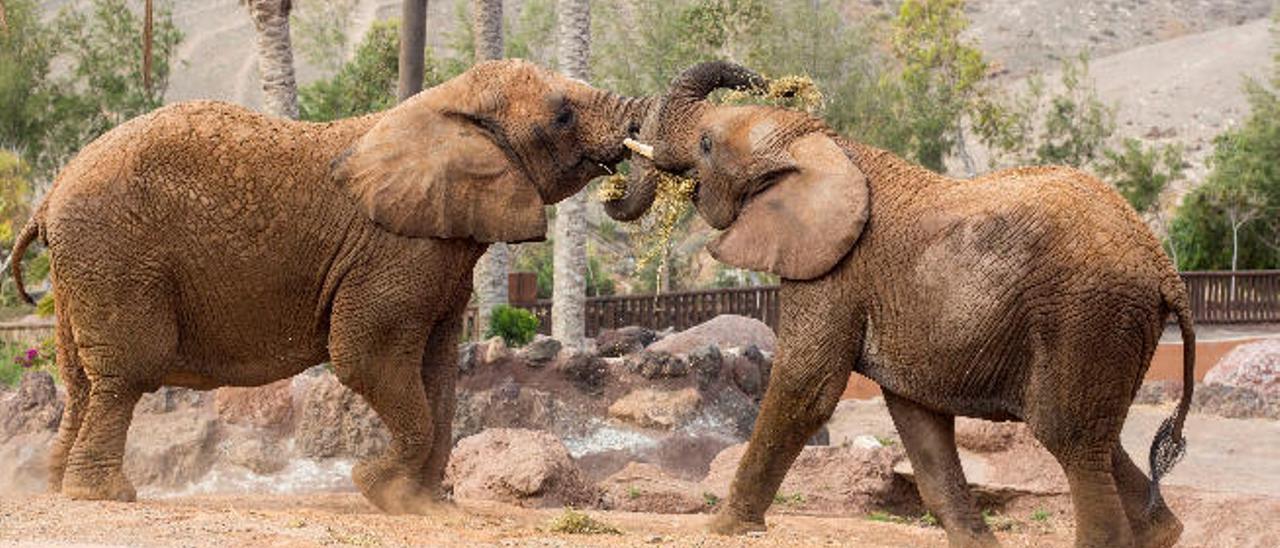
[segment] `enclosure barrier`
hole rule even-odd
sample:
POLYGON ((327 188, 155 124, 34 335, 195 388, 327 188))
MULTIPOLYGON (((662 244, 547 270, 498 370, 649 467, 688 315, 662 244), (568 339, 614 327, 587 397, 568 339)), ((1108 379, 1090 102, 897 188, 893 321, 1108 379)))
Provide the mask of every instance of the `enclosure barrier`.
MULTIPOLYGON (((778 286, 755 287, 674 292, 656 295, 631 295, 588 298, 585 307, 585 328, 587 337, 595 337, 601 330, 636 325, 658 330, 670 327, 680 331, 721 314, 735 314, 759 319, 776 330, 778 315, 778 286)), ((1186 284, 1195 322, 1207 324, 1246 323, 1280 323, 1280 269, 1232 272, 1217 271, 1180 273, 1186 284)), ((535 303, 520 306, 533 312, 540 320, 539 332, 550 335, 551 300, 540 300, 535 303)), ((475 308, 467 310, 464 326, 471 340, 479 340, 482 334, 476 331, 475 308)))
MULTIPOLYGON (((778 286, 755 287, 672 292, 658 295, 632 295, 593 297, 587 299, 585 307, 585 335, 594 337, 602 330, 637 325, 657 330, 671 328, 682 330, 706 321, 720 314, 735 314, 759 319, 776 330, 778 317, 778 286)), ((1232 272, 1182 272, 1196 323, 1207 324, 1256 323, 1280 323, 1280 269, 1232 272)), ((53 334, 53 321, 48 319, 0 323, 0 341, 8 343, 35 344, 53 334)), ((520 306, 533 312, 540 321, 539 332, 551 334, 551 300, 540 300, 520 306)), ((475 320, 476 308, 467 309, 464 318, 464 333, 471 341, 482 338, 475 320)))

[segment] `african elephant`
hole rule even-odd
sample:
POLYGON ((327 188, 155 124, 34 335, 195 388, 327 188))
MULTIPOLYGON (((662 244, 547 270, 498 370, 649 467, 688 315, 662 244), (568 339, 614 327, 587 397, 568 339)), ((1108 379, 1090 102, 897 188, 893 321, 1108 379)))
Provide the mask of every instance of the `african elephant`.
POLYGON ((935 174, 884 151, 839 136, 820 120, 805 113, 772 107, 715 105, 704 98, 717 87, 761 87, 763 79, 740 66, 715 61, 689 68, 650 112, 632 149, 650 159, 634 158, 624 195, 605 205, 615 219, 631 219, 652 205, 657 169, 697 179, 693 200, 699 215, 722 233, 708 248, 714 257, 733 266, 776 273, 781 277, 779 347, 758 420, 726 502, 710 527, 721 534, 764 529, 764 513, 806 438, 830 418, 852 371, 878 382, 915 471, 923 500, 942 522, 953 545, 987 545, 997 543, 977 509, 961 470, 954 438, 954 416, 1025 422, 1031 432, 1060 462, 1069 481, 1080 546, 1168 546, 1177 540, 1182 526, 1162 501, 1157 483, 1183 452, 1182 429, 1193 388, 1194 334, 1184 285, 1160 245, 1131 207, 1112 189, 1085 173, 1065 167, 1017 168, 968 181, 935 174), (1151 482, 1119 445, 1119 433, 1170 312, 1176 315, 1185 345, 1183 401, 1155 436, 1151 451, 1151 482))
POLYGON ((620 97, 521 61, 486 62, 385 112, 323 124, 276 119, 216 101, 170 105, 119 126, 88 145, 60 173, 51 192, 18 237, 12 256, 19 257, 38 236, 49 248, 56 313, 57 362, 69 396, 51 461, 51 488, 73 498, 132 500, 136 494, 121 468, 126 433, 139 395, 165 385, 205 389, 266 384, 328 360, 341 382, 367 399, 393 437, 387 453, 356 466, 352 476, 365 497, 386 512, 414 511, 437 496, 451 448, 457 344, 471 291, 472 268, 490 242, 518 242, 545 238, 544 207, 572 195, 625 156, 623 141, 649 109, 650 99, 620 97))

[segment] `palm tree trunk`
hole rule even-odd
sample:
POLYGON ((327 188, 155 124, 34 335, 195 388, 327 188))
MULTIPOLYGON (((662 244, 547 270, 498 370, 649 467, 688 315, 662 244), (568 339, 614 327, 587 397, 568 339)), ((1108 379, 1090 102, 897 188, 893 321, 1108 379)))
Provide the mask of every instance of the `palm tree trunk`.
MULTIPOLYGON (((509 303, 507 279, 510 263, 510 252, 506 243, 493 243, 477 263, 473 276, 473 283, 477 306, 477 329, 482 335, 487 332, 492 308, 509 303)), ((502 0, 474 0, 472 7, 474 29, 476 62, 503 58, 504 48, 502 30, 502 0)))
POLYGON ((398 101, 402 102, 420 91, 423 85, 424 72, 425 28, 428 0, 403 0, 400 33, 400 43, 398 73, 398 101))
MULTIPOLYGON (((552 313, 552 335, 564 344, 580 348, 585 336, 585 310, 587 258, 586 251, 586 189, 556 205, 556 217, 554 229, 554 283, 552 313)), ((590 8, 588 0, 557 0, 559 27, 558 68, 569 77, 589 81, 590 29, 590 8)))
MULTIPOLYGON (((153 54, 152 50, 153 36, 153 0, 146 0, 144 10, 143 54, 143 84, 145 94, 150 95, 152 87, 152 74, 153 54)), ((0 5, 0 12, 4 11, 2 5, 0 5)), ((0 19, 3 19, 1 12, 0 19)))
POLYGON ((289 16, 291 9, 291 0, 247 0, 256 31, 256 45, 259 69, 264 96, 264 111, 273 115, 294 119, 298 117, 297 92, 289 30, 289 16))

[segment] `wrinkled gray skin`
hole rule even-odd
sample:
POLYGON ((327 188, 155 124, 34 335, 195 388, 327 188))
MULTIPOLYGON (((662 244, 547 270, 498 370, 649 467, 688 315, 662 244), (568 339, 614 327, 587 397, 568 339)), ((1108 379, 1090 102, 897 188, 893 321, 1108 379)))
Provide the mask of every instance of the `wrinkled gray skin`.
MULTIPOLYGON (((649 109, 649 100, 620 97, 521 61, 486 62, 385 112, 320 124, 273 118, 225 103, 197 102, 170 105, 120 125, 84 148, 60 173, 51 192, 18 237, 12 257, 20 257, 37 236, 49 247, 57 321, 57 363, 69 397, 51 459, 50 489, 78 499, 134 500, 136 492, 120 468, 133 409, 141 394, 166 385, 206 389, 267 384, 328 360, 342 383, 364 397, 389 429, 393 440, 385 454, 356 465, 353 480, 371 502, 387 512, 416 512, 436 500, 450 451, 458 336, 471 291, 472 266, 491 242, 542 239, 545 232, 544 207, 573 194, 624 156, 623 140, 649 109)), ((20 262, 12 269, 21 289, 20 262)))
POLYGON ((715 87, 759 87, 761 80, 735 64, 707 63, 690 69, 676 81, 640 130, 639 141, 654 147, 653 161, 635 161, 625 196, 606 206, 615 219, 634 219, 653 203, 654 167, 698 179, 695 208, 711 226, 728 231, 709 248, 722 262, 781 257, 774 265, 799 272, 820 264, 820 272, 797 280, 783 275, 778 353, 754 431, 727 498, 710 527, 727 534, 764 529, 764 515, 788 469, 810 435, 829 419, 852 371, 878 382, 914 467, 923 500, 943 524, 953 546, 991 545, 997 542, 980 515, 960 468, 954 437, 954 416, 1023 421, 1062 465, 1070 484, 1080 546, 1170 546, 1178 539, 1182 526, 1160 498, 1157 480, 1176 460, 1193 382, 1194 338, 1185 288, 1160 245, 1133 210, 1110 187, 1079 171, 1057 167, 1013 169, 966 181, 945 178, 883 151, 845 139, 807 114, 777 108, 718 106, 703 100, 715 87), (1155 436, 1150 457, 1157 481, 1149 480, 1119 445, 1120 431, 1170 312, 1180 321, 1185 349, 1183 402, 1155 436), (787 201, 813 180, 848 192, 824 193, 847 201, 847 209, 832 213, 824 201, 787 201), (820 243, 849 242, 834 252, 820 243), (798 231, 810 236, 798 241, 787 238, 798 231))

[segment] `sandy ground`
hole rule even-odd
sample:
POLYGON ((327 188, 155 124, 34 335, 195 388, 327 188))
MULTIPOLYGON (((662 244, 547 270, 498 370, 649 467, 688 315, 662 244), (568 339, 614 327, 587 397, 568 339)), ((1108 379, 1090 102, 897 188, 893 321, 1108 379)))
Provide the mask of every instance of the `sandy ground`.
MULTIPOLYGON (((353 546, 626 546, 645 545, 700 546, 943 546, 946 539, 941 529, 914 523, 886 522, 875 516, 817 516, 769 514, 770 531, 762 536, 726 538, 703 533, 707 515, 671 515, 589 511, 590 515, 622 530, 622 535, 587 536, 549 533, 546 524, 562 512, 558 509, 528 509, 490 502, 462 501, 425 516, 393 516, 382 514, 352 491, 285 495, 244 493, 143 499, 135 504, 73 501, 54 495, 18 496, 0 494, 0 546, 353 546)), ((1192 415, 1188 422, 1189 454, 1165 481, 1165 498, 1187 527, 1180 546, 1280 547, 1280 462, 1280 422, 1192 415)), ((1018 498, 991 519, 1005 546, 1070 546, 1074 529, 1068 497, 1062 493, 1018 498)), ((862 434, 895 437, 884 407, 862 402, 845 402, 829 426, 833 443, 862 434)), ((1160 407, 1134 406, 1122 440, 1133 455, 1145 455, 1157 424, 1170 410, 1160 407)))

